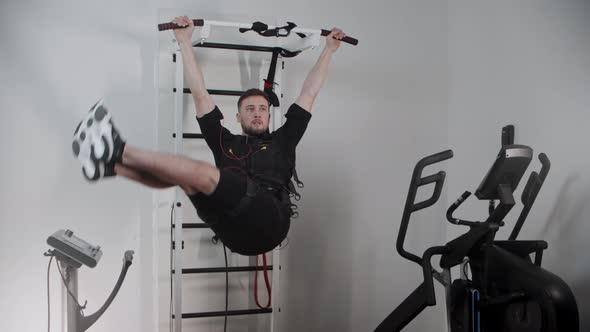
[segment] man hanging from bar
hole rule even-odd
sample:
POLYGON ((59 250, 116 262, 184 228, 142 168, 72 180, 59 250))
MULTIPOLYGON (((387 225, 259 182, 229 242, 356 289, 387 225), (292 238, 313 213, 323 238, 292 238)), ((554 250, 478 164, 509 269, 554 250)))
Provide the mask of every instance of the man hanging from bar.
POLYGON ((290 219, 294 212, 290 200, 294 190, 291 180, 295 164, 295 149, 306 129, 311 116, 312 105, 326 78, 330 61, 345 35, 340 29, 333 29, 319 58, 305 80, 299 96, 286 113, 286 122, 278 129, 269 134, 270 107, 271 102, 267 94, 257 89, 248 90, 238 101, 237 121, 242 125, 242 135, 232 135, 221 123, 223 116, 206 89, 202 73, 192 49, 191 39, 194 28, 192 20, 185 16, 175 18, 174 23, 184 28, 173 30, 182 54, 186 80, 191 91, 196 110, 196 117, 204 137, 215 158, 215 166, 203 161, 190 159, 183 156, 147 151, 126 143, 115 127, 110 114, 101 100, 92 107, 86 118, 79 124, 75 131, 73 145, 74 153, 82 165, 83 173, 88 180, 95 181, 102 178, 118 175, 154 188, 167 188, 179 185, 190 199, 202 220, 208 224, 222 242, 234 252, 245 255, 257 255, 272 250, 284 240, 290 227, 290 219))

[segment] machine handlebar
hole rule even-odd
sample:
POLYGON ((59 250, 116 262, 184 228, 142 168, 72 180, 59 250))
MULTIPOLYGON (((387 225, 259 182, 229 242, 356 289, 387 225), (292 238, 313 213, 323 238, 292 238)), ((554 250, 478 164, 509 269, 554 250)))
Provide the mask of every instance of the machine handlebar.
POLYGON ((427 166, 452 158, 453 154, 452 150, 447 150, 425 157, 418 162, 414 169, 404 210, 396 244, 397 251, 401 256, 422 266, 423 259, 412 253, 408 252, 403 248, 411 214, 416 211, 429 207, 437 202, 441 194, 446 174, 443 170, 435 174, 426 177, 422 177, 423 169, 427 166), (418 188, 431 183, 435 183, 435 187, 432 195, 430 198, 415 204, 415 200, 418 188))

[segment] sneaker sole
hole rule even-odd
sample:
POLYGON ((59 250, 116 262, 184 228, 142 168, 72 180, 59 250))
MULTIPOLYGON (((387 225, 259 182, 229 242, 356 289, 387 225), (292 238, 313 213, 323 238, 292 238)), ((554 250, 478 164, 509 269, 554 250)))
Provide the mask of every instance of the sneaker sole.
POLYGON ((105 168, 100 165, 109 161, 112 156, 112 133, 113 125, 111 120, 111 116, 103 105, 101 99, 91 108, 87 115, 78 125, 75 130, 72 145, 72 151, 82 166, 82 170, 85 177, 91 181, 95 181, 99 179, 105 168))

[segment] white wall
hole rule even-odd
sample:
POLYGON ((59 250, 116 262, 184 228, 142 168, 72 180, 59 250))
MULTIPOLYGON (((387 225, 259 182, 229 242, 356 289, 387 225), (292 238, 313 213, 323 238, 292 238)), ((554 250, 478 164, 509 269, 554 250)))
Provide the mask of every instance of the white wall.
MULTIPOLYGON (((522 238, 545 238, 550 244, 544 263, 573 286, 584 318, 587 264, 578 254, 586 249, 586 225, 590 159, 585 152, 588 96, 585 88, 590 82, 588 5, 581 1, 532 1, 508 2, 411 0, 359 2, 216 1, 86 2, 60 1, 1 3, 0 37, 3 45, 0 58, 3 159, 0 239, 1 331, 37 331, 45 327, 45 238, 58 228, 68 227, 106 251, 96 270, 81 270, 81 299, 89 299, 88 313, 102 302, 119 272, 123 250, 136 249, 136 259, 118 299, 93 330, 154 331, 158 307, 169 305, 158 301, 156 252, 163 245, 154 239, 156 208, 150 191, 121 180, 87 185, 70 151, 71 135, 78 120, 98 96, 106 95, 125 137, 142 147, 161 147, 156 140, 156 96, 154 73, 157 51, 155 26, 162 9, 171 8, 215 18, 255 17, 289 19, 303 26, 327 28, 339 26, 361 41, 358 47, 343 45, 334 58, 329 78, 315 106, 313 119, 298 151, 298 170, 306 185, 300 205, 301 217, 294 222, 283 257, 282 312, 280 331, 370 331, 419 284, 419 268, 398 257, 394 243, 412 168, 420 157, 451 147, 457 156, 448 164, 447 192, 439 205, 417 215, 408 237, 408 248, 420 252, 427 246, 444 242, 446 223, 442 218, 446 206, 465 189, 474 190, 498 151, 500 127, 511 122, 517 126, 516 140, 548 154, 554 166, 523 231, 522 238)), ((285 73, 285 101, 294 100, 303 79, 319 53, 318 49, 288 61, 285 73)), ((441 306, 426 311, 407 331, 439 331, 445 323, 441 306)), ((59 283, 52 272, 52 331, 59 328, 59 283)), ((486 212, 486 205, 473 202, 462 211, 470 218, 486 212)))
MULTIPOLYGON (((159 308, 169 305, 158 301, 158 251, 168 243, 157 242, 158 209, 150 191, 121 180, 88 185, 70 151, 71 133, 82 115, 99 96, 105 96, 126 139, 144 147, 165 149, 156 140, 157 121, 167 121, 156 113, 155 67, 158 35, 154 28, 162 9, 173 8, 216 18, 253 17, 289 19, 303 26, 342 27, 361 42, 356 48, 345 45, 335 56, 329 79, 315 105, 313 121, 299 148, 298 168, 305 183, 300 218, 295 221, 283 254, 282 313, 281 331, 370 331, 418 284, 419 270, 396 255, 394 242, 412 167, 420 157, 452 146, 457 156, 448 164, 448 203, 466 189, 474 190, 498 151, 500 127, 511 122, 517 126, 517 141, 549 154, 553 167, 521 236, 550 241, 544 264, 571 284, 580 305, 583 328, 587 328, 585 298, 588 291, 584 281, 589 268, 579 253, 586 249, 588 185, 589 156, 585 155, 588 94, 584 89, 590 82, 588 5, 582 1, 469 2, 465 1, 378 1, 359 3, 261 1, 255 2, 204 2, 185 1, 81 2, 61 0, 48 3, 33 1, 1 4, 0 37, 3 45, 0 57, 3 161, 0 236, 1 331, 36 331, 45 328, 45 238, 59 228, 71 228, 82 237, 103 247, 105 253, 97 269, 80 271, 81 300, 89 299, 87 314, 95 310, 106 297, 120 269, 123 250, 136 249, 136 257, 120 296, 93 330, 155 331, 159 308)), ((444 203, 417 215, 407 243, 415 252, 445 240, 444 203)), ((289 60, 285 73, 291 80, 283 86, 287 100, 293 100, 319 49, 289 60)), ((441 306, 429 310, 407 330, 434 331, 443 325, 441 306)), ((59 282, 52 271, 52 331, 60 328, 59 282)), ((486 205, 473 203, 462 210, 467 218, 485 214, 486 205)), ((460 231, 449 227, 448 236, 460 231)))
MULTIPOLYGON (((47 328, 46 272, 48 259, 42 255, 49 247, 45 243, 47 237, 60 228, 69 228, 82 238, 103 248, 104 254, 96 269, 80 269, 80 301, 88 300, 87 314, 94 312, 103 302, 115 283, 121 268, 124 250, 133 249, 136 255, 123 288, 110 309, 96 325, 93 331, 151 331, 154 291, 152 284, 152 193, 122 180, 108 181, 91 185, 84 180, 80 168, 71 151, 71 140, 74 129, 81 118, 100 96, 105 97, 125 138, 141 146, 150 147, 154 145, 155 94, 153 73, 156 43, 154 28, 156 11, 153 2, 141 1, 121 3, 117 1, 90 2, 68 1, 19 1, 0 4, 0 39, 2 43, 0 59, 0 96, 2 150, 0 216, 0 261, 3 267, 0 273, 0 310, 2 314, 0 331, 38 331, 47 328)), ((51 272, 52 331, 60 330, 60 285, 54 265, 51 272)))
MULTIPOLYGON (((320 18, 309 19, 310 23, 324 21, 321 17, 329 17, 360 40, 358 49, 343 44, 335 57, 329 78, 317 101, 312 121, 299 148, 298 161, 299 173, 306 184, 300 206, 303 215, 294 222, 286 255, 288 260, 285 286, 287 319, 283 331, 372 331, 421 281, 418 267, 400 258, 395 249, 395 240, 413 165, 420 157, 446 148, 446 20, 444 3, 435 1, 384 1, 367 4, 360 2, 316 13, 320 18)), ((437 213, 434 208, 415 217, 408 238, 408 247, 419 253, 428 245, 443 242, 445 225, 428 220, 437 213)), ((428 309, 423 316, 412 324, 408 331, 436 331, 443 321, 442 311, 428 309)), ((287 68, 299 82, 306 72, 293 65, 287 68)), ((296 91, 298 86, 293 84, 291 91, 296 91)), ((305 5, 293 2, 293 6, 305 5)))
MULTIPOLYGON (((587 89, 590 83, 589 4, 583 1, 493 1, 449 1, 449 144, 455 151, 456 156, 450 165, 448 194, 450 199, 454 199, 467 189, 474 191, 493 161, 500 145, 500 128, 508 123, 516 126, 516 142, 531 146, 536 153, 545 152, 552 162, 552 168, 523 229, 520 239, 545 239, 550 245, 544 256, 544 266, 561 276, 572 288, 577 298, 583 331, 589 329, 587 302, 587 277, 590 267, 583 257, 588 248, 589 227, 587 221, 590 215, 587 204, 590 200, 588 168, 590 161, 587 151, 590 98, 587 89)), ((487 204, 470 201, 461 210, 466 217, 480 218, 487 213, 487 204)), ((498 238, 507 238, 520 211, 518 207, 507 217, 507 227, 499 233, 498 238)), ((539 171, 540 165, 536 157, 529 169, 539 171)), ((453 227, 448 234, 457 234, 457 227, 453 227)), ((524 181, 517 193, 519 201, 524 181)))

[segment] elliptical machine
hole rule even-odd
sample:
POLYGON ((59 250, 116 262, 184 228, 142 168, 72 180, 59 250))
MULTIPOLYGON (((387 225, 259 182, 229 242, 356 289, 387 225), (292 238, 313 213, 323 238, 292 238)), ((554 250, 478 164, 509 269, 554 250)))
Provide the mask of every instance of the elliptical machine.
POLYGON ((471 194, 468 190, 448 208, 447 220, 456 225, 469 226, 469 231, 444 245, 428 248, 421 257, 404 250, 404 242, 411 214, 431 206, 437 202, 441 193, 446 173, 442 171, 422 178, 422 172, 425 167, 452 158, 453 152, 448 150, 426 157, 419 161, 414 169, 397 240, 397 250, 401 256, 420 265, 423 271, 424 282, 409 296, 376 328, 375 332, 400 331, 427 307, 435 305, 434 278, 445 287, 446 295, 448 330, 452 332, 556 332, 560 331, 579 332, 579 317, 575 297, 566 283, 557 276, 541 267, 543 251, 548 247, 545 241, 522 241, 516 239, 550 168, 550 161, 543 152, 539 156, 542 167, 539 173, 532 171, 521 197, 523 208, 508 241, 495 241, 495 234, 504 223, 503 219, 515 205, 513 193, 532 159, 533 151, 527 146, 514 144, 514 126, 505 126, 502 132, 502 147, 493 165, 476 191, 475 196, 481 200, 490 200, 489 215, 484 222, 463 220, 453 216, 454 212, 471 194), (429 199, 415 203, 418 187, 435 183, 434 192, 429 199), (451 267, 460 266, 461 279, 451 281, 451 267), (435 255, 441 255, 440 272, 432 266, 431 259, 435 255), (467 267, 471 272, 470 280, 467 267), (530 257, 534 253, 534 262, 530 257))

